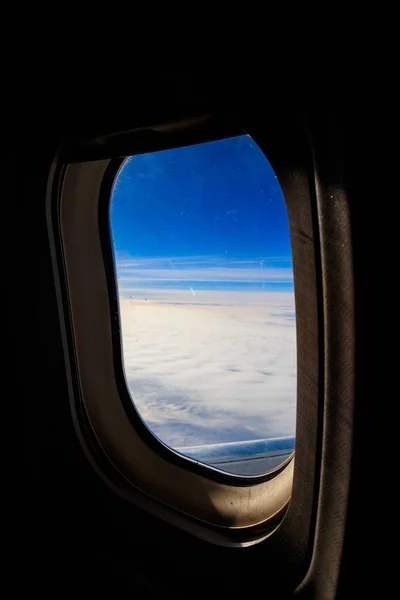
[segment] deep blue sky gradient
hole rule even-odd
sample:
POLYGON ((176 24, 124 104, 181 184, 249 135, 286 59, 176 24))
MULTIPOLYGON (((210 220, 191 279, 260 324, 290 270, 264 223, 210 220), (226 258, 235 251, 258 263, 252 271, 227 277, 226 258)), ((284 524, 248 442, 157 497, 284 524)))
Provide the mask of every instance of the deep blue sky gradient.
POLYGON ((114 187, 110 213, 112 234, 118 274, 120 265, 128 259, 195 257, 198 267, 213 265, 229 268, 246 259, 254 270, 254 265, 291 269, 291 254, 287 213, 280 185, 265 155, 249 136, 244 135, 214 142, 130 157, 122 167, 114 187))

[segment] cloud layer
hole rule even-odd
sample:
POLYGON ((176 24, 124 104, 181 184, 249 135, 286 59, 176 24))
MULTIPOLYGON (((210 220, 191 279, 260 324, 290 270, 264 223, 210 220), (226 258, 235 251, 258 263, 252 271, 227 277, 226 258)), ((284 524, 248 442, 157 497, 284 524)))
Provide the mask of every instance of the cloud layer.
POLYGON ((295 435, 296 385, 296 351, 294 298, 292 292, 255 292, 204 290, 192 291, 186 287, 178 290, 154 289, 149 297, 148 290, 137 289, 127 297, 121 280, 120 303, 125 374, 132 398, 142 417, 153 432, 168 445, 175 447, 295 435))
POLYGON ((270 285, 293 289, 293 272, 290 259, 284 257, 248 259, 238 259, 216 256, 203 256, 199 257, 163 257, 118 259, 116 263, 120 291, 123 290, 147 287, 152 288, 178 288, 187 286, 198 289, 211 288, 231 289, 235 287, 245 287, 250 288, 259 287, 264 288, 270 285))

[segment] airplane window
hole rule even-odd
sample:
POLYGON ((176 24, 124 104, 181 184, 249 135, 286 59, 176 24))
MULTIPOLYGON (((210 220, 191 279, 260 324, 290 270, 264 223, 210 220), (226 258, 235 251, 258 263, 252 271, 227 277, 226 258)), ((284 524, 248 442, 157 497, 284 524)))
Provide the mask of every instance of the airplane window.
POLYGON ((279 182, 268 160, 250 136, 242 135, 233 138, 128 157, 114 182, 111 201, 110 220, 119 299, 125 377, 132 401, 143 421, 157 438, 176 452, 226 472, 244 475, 257 475, 268 472, 286 460, 294 450, 296 409, 296 322, 292 262, 287 211, 279 182))

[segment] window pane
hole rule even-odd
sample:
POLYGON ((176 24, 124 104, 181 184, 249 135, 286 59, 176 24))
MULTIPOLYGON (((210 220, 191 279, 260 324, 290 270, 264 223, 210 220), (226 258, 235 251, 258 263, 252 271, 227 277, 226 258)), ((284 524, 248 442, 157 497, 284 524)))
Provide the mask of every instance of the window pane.
POLYGON ((264 154, 248 135, 213 142, 129 157, 118 174, 112 194, 110 220, 118 283, 125 377, 134 405, 148 427, 164 444, 181 453, 228 472, 250 475, 266 472, 287 458, 294 448, 296 405, 296 339, 293 276, 288 221, 283 195, 276 176, 264 154))

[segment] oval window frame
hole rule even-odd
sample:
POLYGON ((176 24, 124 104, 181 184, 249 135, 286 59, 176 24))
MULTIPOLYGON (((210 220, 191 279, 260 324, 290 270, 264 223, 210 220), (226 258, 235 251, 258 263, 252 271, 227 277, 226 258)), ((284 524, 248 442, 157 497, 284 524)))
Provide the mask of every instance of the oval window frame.
MULTIPOLYGON (((53 216, 61 229, 62 259, 58 258, 59 276, 64 269, 65 294, 68 298, 74 343, 73 353, 77 359, 77 371, 81 396, 93 430, 94 436, 114 465, 126 479, 149 495, 196 519, 217 527, 249 530, 259 525, 265 534, 265 525, 276 526, 276 514, 285 514, 291 494, 294 461, 290 460, 279 474, 261 483, 254 483, 254 477, 245 485, 229 485, 219 482, 213 482, 208 475, 204 477, 197 472, 195 476, 201 480, 205 480, 206 502, 202 504, 196 496, 192 505, 186 491, 183 496, 175 491, 177 487, 182 489, 181 471, 174 471, 169 483, 173 482, 175 490, 173 494, 164 494, 159 480, 154 486, 145 475, 145 483, 142 487, 137 470, 129 474, 130 457, 123 451, 120 436, 109 436, 110 420, 104 419, 103 402, 93 402, 94 412, 87 408, 93 403, 87 399, 98 397, 93 386, 95 375, 87 377, 88 356, 92 354, 93 344, 82 344, 84 325, 82 319, 83 312, 93 327, 93 313, 81 309, 84 303, 84 290, 93 292, 94 278, 104 293, 108 287, 105 283, 104 263, 101 259, 98 222, 92 208, 99 202, 100 190, 110 159, 65 166, 67 153, 59 155, 58 165, 64 164, 64 168, 58 171, 55 166, 50 187, 53 200, 55 188, 60 201, 52 201, 53 216), (92 241, 97 238, 97 243, 89 247, 76 244, 76 237, 65 223, 71 215, 74 222, 74 210, 80 203, 91 194, 94 201, 91 207, 91 222, 94 227, 92 241), (79 266, 79 249, 84 249, 86 267, 79 266), (93 272, 91 282, 85 281, 84 270, 93 272), (69 205, 69 217, 62 209, 69 205), (94 271, 86 269, 89 263, 94 271), (74 174, 71 167, 78 169, 74 174), (75 204, 71 200, 75 195, 75 204)), ((294 276, 302 271, 306 278, 305 284, 309 284, 306 295, 300 294, 302 304, 307 303, 308 309, 300 320, 301 332, 297 329, 298 349, 300 340, 304 338, 304 329, 308 330, 317 346, 321 337, 318 295, 317 290, 319 272, 316 272, 315 247, 312 240, 316 225, 313 217, 308 179, 308 167, 302 160, 295 169, 285 168, 279 178, 279 171, 271 160, 272 165, 280 180, 287 205, 291 227, 292 247, 294 240, 298 250, 306 245, 295 237, 303 224, 303 233, 308 231, 311 244, 302 248, 294 262, 294 276), (305 273, 301 267, 306 254, 310 260, 305 273), (288 191, 291 198, 292 219, 288 204, 288 191), (309 309, 316 312, 310 319, 309 309), (296 233, 293 238, 293 226, 296 233)), ((297 410, 297 421, 304 419, 305 412, 309 412, 309 421, 318 422, 318 401, 320 396, 316 390, 320 365, 314 365, 312 386, 315 391, 315 401, 310 411, 297 410)), ((296 467, 295 478, 292 493, 298 492, 298 483, 303 484, 305 474, 311 479, 315 475, 300 455, 300 467, 296 467)), ((106 306, 107 294, 102 293, 101 321, 107 322, 108 333, 106 345, 110 346, 113 328, 112 317, 106 306)), ((311 429, 312 434, 306 443, 316 446, 317 441, 317 427, 311 429)), ((115 139, 110 146, 99 153, 115 154, 115 139)), ((99 159, 98 145, 88 153, 99 159)), ((146 470, 151 473, 150 480, 156 471, 148 463, 146 470)), ((309 510, 302 513, 305 519, 310 516, 311 504, 309 510)), ((79 217, 75 223, 82 230, 82 221, 79 217)), ((175 140, 169 147, 184 145, 175 140)), ((293 521, 295 513, 289 511, 289 521, 293 521)), ((111 412, 115 414, 118 405, 115 401, 111 412)), ((264 151, 263 145, 252 135, 259 147, 264 151)), ((305 438, 301 435, 300 443, 304 446, 305 438)), ((127 142, 125 137, 121 145, 126 148, 127 142)), ((132 434, 132 427, 129 423, 129 438, 132 434)), ((298 295, 296 290, 296 310, 298 306, 298 295)), ((306 351, 303 359, 309 359, 306 351)), ((187 464, 183 470, 188 473, 187 464)), ((227 475, 232 480, 235 476, 227 475)), ((74 402, 76 406, 76 389, 74 402)), ((120 398, 117 402, 121 408, 120 398)), ((183 458, 186 464, 189 459, 183 458)), ((111 371, 107 373, 112 378, 111 371)), ((112 419, 112 413, 107 416, 112 419)))

